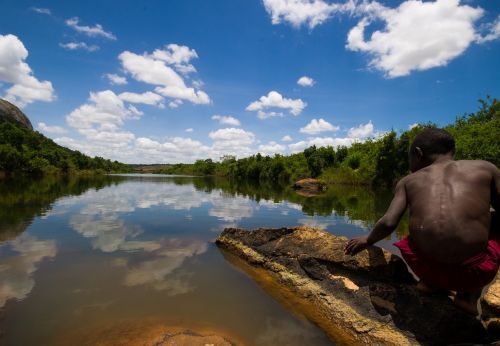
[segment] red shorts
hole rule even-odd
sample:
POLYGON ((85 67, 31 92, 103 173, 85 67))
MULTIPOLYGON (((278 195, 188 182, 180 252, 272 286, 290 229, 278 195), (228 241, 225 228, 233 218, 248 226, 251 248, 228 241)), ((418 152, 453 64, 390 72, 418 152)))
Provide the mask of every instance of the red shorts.
POLYGON ((500 239, 497 237, 489 240, 487 248, 484 251, 460 264, 451 264, 438 262, 426 259, 419 258, 412 249, 410 237, 408 236, 393 245, 399 248, 405 261, 417 276, 427 285, 436 288, 465 292, 474 292, 484 287, 494 279, 500 264, 500 239))

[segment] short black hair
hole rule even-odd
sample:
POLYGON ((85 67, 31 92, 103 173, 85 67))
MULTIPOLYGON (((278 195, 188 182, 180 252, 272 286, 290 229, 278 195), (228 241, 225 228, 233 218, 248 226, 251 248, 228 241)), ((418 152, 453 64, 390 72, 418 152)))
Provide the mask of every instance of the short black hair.
POLYGON ((418 147, 422 150, 425 157, 429 157, 434 154, 440 154, 455 153, 455 141, 453 137, 450 133, 443 129, 430 127, 425 129, 416 136, 412 143, 410 147, 410 151, 414 152, 415 148, 418 147))

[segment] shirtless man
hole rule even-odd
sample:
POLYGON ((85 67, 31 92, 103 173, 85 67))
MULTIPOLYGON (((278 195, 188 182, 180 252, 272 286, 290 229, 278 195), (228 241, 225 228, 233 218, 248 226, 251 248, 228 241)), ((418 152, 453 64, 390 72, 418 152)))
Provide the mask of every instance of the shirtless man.
POLYGON ((350 240, 345 247, 345 254, 353 255, 391 234, 395 229, 408 205, 410 210, 409 236, 395 244, 401 251, 403 258, 420 280, 418 287, 423 292, 438 290, 457 291, 454 301, 457 306, 474 315, 478 315, 477 302, 483 287, 493 280, 500 264, 500 238, 497 230, 491 229, 491 222, 490 204, 498 213, 500 204, 500 170, 490 162, 477 160, 454 161, 455 144, 453 137, 443 129, 429 128, 417 135, 410 148, 409 155, 411 174, 401 179, 396 186, 395 195, 386 213, 377 223, 369 235, 350 240))

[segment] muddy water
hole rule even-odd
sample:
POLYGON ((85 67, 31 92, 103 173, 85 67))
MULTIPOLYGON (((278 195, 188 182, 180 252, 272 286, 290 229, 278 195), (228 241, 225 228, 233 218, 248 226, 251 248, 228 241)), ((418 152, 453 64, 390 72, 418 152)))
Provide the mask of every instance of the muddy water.
MULTIPOLYGON (((113 344, 113 337, 131 340, 152 340, 160 334, 176 328, 186 329, 195 333, 220 335, 231 342, 252 345, 330 345, 334 343, 317 327, 277 302, 246 275, 226 261, 212 242, 224 227, 235 226, 247 228, 313 225, 350 237, 365 234, 387 206, 390 194, 358 188, 334 187, 321 197, 306 198, 296 194, 286 186, 275 184, 254 184, 202 178, 130 175, 80 179, 0 180, 0 345, 90 344, 106 336, 108 344, 113 344)), ((391 250, 390 240, 382 244, 391 250)))

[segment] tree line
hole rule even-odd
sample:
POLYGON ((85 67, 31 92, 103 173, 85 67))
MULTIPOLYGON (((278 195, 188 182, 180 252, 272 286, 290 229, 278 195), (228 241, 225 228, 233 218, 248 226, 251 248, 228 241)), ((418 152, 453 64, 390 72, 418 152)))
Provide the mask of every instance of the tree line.
MULTIPOLYGON (((292 181, 308 177, 318 178, 328 183, 340 183, 390 186, 401 177, 409 173, 408 154, 410 144, 417 134, 427 127, 436 127, 434 123, 418 124, 410 129, 398 134, 393 130, 378 138, 356 143, 349 147, 341 146, 334 148, 330 146, 320 147, 312 146, 302 152, 285 156, 277 154, 272 157, 259 154, 240 159, 227 155, 222 157, 219 163, 211 159, 199 160, 192 164, 177 164, 156 170, 157 173, 176 174, 212 175, 243 179, 292 181)), ((459 116, 454 123, 444 127, 454 136, 456 143, 456 159, 480 159, 487 160, 499 166, 500 162, 500 101, 489 97, 485 100, 480 100, 480 107, 476 112, 459 116)))
POLYGON ((26 128, 9 122, 0 123, 0 171, 17 174, 40 175, 44 175, 62 173, 91 173, 124 172, 131 170, 128 165, 115 161, 108 160, 97 156, 92 158, 78 151, 69 149, 61 146, 38 132, 26 128))

